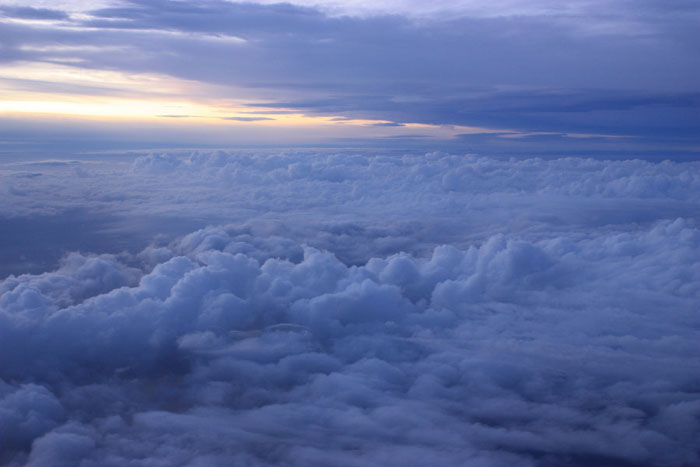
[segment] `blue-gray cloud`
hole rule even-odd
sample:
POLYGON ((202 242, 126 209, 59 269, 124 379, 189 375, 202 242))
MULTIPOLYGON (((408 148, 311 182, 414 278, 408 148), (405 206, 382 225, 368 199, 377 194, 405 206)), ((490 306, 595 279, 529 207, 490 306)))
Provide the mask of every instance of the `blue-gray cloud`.
POLYGON ((8 17, 21 19, 44 20, 66 20, 69 18, 69 14, 61 10, 40 8, 17 6, 0 6, 0 15, 8 17))
MULTIPOLYGON (((700 232, 697 218, 700 189, 698 163, 618 161, 566 158, 509 160, 437 153, 396 155, 364 153, 233 153, 221 152, 155 153, 140 157, 3 163, 0 167, 3 227, 24 225, 19 237, 41 229, 47 214, 79 226, 101 214, 123 214, 132 232, 143 216, 158 224, 173 213, 193 219, 225 218, 230 224, 197 229, 186 235, 116 254, 103 251, 69 253, 57 267, 41 273, 14 275, 0 281, 0 463, 10 466, 79 465, 88 466, 153 465, 382 465, 399 460, 402 465, 551 466, 623 465, 688 466, 698 464, 700 328, 697 305, 700 283, 700 232), (61 216, 77 205, 88 211, 61 216)), ((55 248, 63 241, 57 228, 42 241, 55 248)))
POLYGON ((398 127, 405 126, 404 124, 396 122, 381 122, 379 123, 375 123, 371 124, 372 126, 385 127, 398 127))
POLYGON ((91 18, 74 21, 74 29, 14 25, 4 59, 33 59, 62 54, 19 48, 23 45, 71 44, 120 45, 124 49, 107 55, 91 51, 70 51, 64 53, 85 60, 78 66, 171 74, 178 77, 246 88, 248 97, 259 100, 261 105, 278 105, 312 114, 344 113, 356 117, 405 122, 486 126, 535 132, 592 133, 679 138, 678 147, 686 145, 698 123, 698 34, 693 26, 700 10, 695 3, 677 2, 662 9, 656 2, 599 6, 599 11, 584 9, 576 19, 554 14, 488 18, 472 17, 432 18, 419 21, 403 16, 330 17, 315 9, 284 4, 266 5, 210 1, 188 4, 163 0, 155 2, 131 1, 119 7, 91 11, 91 18), (596 29, 596 25, 612 23, 619 27, 596 29))

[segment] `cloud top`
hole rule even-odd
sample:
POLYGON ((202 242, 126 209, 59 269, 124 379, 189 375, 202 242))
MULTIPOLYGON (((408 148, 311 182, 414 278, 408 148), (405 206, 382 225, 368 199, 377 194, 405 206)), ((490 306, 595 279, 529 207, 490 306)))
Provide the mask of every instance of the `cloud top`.
MULTIPOLYGON (((238 200, 249 209, 294 211, 278 225, 237 223, 200 229, 166 244, 129 255, 71 254, 55 272, 7 277, 0 285, 0 459, 6 465, 150 465, 157 460, 172 465, 381 465, 398 461, 406 465, 588 465, 592 463, 679 466, 696 464, 700 395, 697 391, 699 368, 700 231, 693 215, 675 218, 658 209, 652 218, 607 222, 635 202, 697 205, 698 187, 690 164, 562 160, 505 161, 435 154, 419 157, 272 155, 247 158, 221 152, 183 157, 158 153, 137 159, 125 170, 134 185, 150 182, 154 194, 145 210, 183 190, 212 201, 196 203, 203 209, 219 209, 217 193, 231 193, 225 204, 261 183, 270 188, 238 200), (461 230, 524 210, 530 212, 499 232, 490 227, 479 237, 426 248, 416 216, 442 207, 459 218, 459 201, 468 204, 469 219, 436 224, 461 230), (365 227, 326 219, 326 230, 313 230, 331 209, 353 213, 355 196, 364 196, 365 227), (535 217, 553 211, 556 197, 579 210, 577 223, 535 217), (386 203, 413 228, 380 229, 386 203), (297 197, 287 206, 285 183, 293 183, 297 197), (395 252, 379 254, 388 242, 395 252)), ((66 165, 34 165, 44 175, 18 180, 37 186, 66 165)), ((94 165, 84 183, 99 176, 94 165)))

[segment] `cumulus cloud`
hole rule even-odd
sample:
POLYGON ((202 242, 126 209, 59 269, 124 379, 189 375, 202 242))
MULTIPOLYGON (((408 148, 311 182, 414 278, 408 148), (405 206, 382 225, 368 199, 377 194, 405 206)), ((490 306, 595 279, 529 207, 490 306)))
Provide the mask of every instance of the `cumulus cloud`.
MULTIPOLYGON (((73 253, 53 272, 8 277, 0 285, 0 461, 9 466, 228 465, 535 465, 693 465, 700 462, 696 439, 700 431, 699 357, 700 231, 697 223, 698 183, 696 164, 598 161, 579 159, 509 161, 438 154, 403 157, 295 154, 246 156, 220 152, 187 156, 153 154, 122 165, 84 164, 84 185, 67 187, 55 197, 56 207, 68 206, 75 195, 99 184, 111 208, 155 213, 178 204, 184 212, 224 210, 231 223, 203 228, 168 242, 125 255, 73 253), (124 197, 112 196, 120 183, 124 197), (147 183, 154 195, 143 198, 147 183)), ((20 186, 48 190, 66 165, 36 165, 41 177, 15 177, 26 166, 6 168, 3 176, 20 186)), ((28 215, 40 207, 20 203, 13 215, 28 215)))

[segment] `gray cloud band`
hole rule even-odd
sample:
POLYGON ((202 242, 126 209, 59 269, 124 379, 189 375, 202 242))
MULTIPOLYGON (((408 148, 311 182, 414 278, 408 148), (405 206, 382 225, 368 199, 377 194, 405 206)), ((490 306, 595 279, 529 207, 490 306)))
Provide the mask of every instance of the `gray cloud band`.
MULTIPOLYGON (((4 46, 0 61, 59 62, 86 69, 157 73, 219 86, 209 98, 252 100, 266 106, 281 105, 315 115, 341 115, 402 123, 455 124, 532 132, 586 133, 634 136, 646 142, 697 146, 698 108, 697 23, 700 12, 694 2, 677 2, 661 9, 652 2, 611 4, 596 1, 597 7, 579 11, 575 17, 555 14, 546 7, 540 15, 493 17, 460 16, 417 20, 402 15, 332 17, 312 8, 213 1, 185 5, 180 2, 154 2, 126 2, 119 7, 96 10, 60 23, 30 24, 7 22, 0 33, 4 46), (615 27, 601 28, 602 17, 615 23, 615 27), (79 49, 88 42, 92 50, 79 49), (109 55, 99 50, 111 46, 109 55)), ((5 16, 60 17, 61 11, 9 7, 4 9, 5 16)), ((59 93, 66 84, 53 85, 59 93)), ((73 92, 96 92, 87 88, 73 92)), ((44 82, 32 86, 52 86, 44 82)))

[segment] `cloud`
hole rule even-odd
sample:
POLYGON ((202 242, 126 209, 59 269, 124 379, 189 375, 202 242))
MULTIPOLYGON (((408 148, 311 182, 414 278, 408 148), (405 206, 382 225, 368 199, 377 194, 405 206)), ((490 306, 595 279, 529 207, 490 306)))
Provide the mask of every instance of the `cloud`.
POLYGON ((4 16, 12 18, 36 20, 65 20, 69 19, 69 15, 65 12, 60 10, 52 9, 39 8, 16 6, 0 6, 0 11, 4 16))
MULTIPOLYGON (((86 121, 4 118, 0 174, 1 279, 0 284, 0 465, 32 466, 405 465, 544 466, 631 465, 687 466, 699 464, 700 286, 700 167, 698 161, 660 161, 671 154, 696 155, 698 118, 697 3, 682 1, 661 7, 654 2, 576 2, 554 10, 547 2, 443 3, 434 11, 406 2, 370 14, 344 2, 324 11, 316 3, 269 4, 207 0, 197 3, 133 0, 93 8, 42 9, 22 6, 1 6, 2 80, 28 99, 119 97, 185 96, 193 102, 222 102, 251 110, 229 120, 241 122, 272 120, 277 108, 340 122, 356 119, 390 123, 359 125, 363 145, 414 145, 411 150, 140 150, 144 147, 192 147, 191 126, 168 133, 186 113, 160 112, 168 123, 86 121), (493 133, 462 134, 452 143, 498 157, 417 150, 429 131, 386 137, 392 126, 411 123, 495 129, 493 133), (564 153, 643 155, 650 160, 550 157, 564 153), (61 63, 62 77, 25 63, 61 63), (46 160, 35 153, 48 145, 53 158, 69 153, 72 160, 46 160), (524 146, 549 158, 515 157, 524 146), (89 152, 96 147, 111 149, 108 157, 89 152)), ((283 142, 258 127, 221 122, 229 141, 203 130, 198 139, 209 148, 230 144, 278 146, 283 142)), ((286 139, 321 142, 317 129, 287 127, 286 139)))
MULTIPOLYGON (((4 164, 0 173, 6 203, 0 205, 4 241, 14 246, 3 251, 3 265, 40 260, 43 267, 14 270, 45 272, 47 258, 55 262, 62 253, 77 250, 117 254, 124 250, 135 253, 160 233, 169 239, 209 225, 228 225, 221 235, 241 238, 241 245, 258 244, 255 238, 273 235, 333 252, 345 263, 360 264, 375 256, 384 256, 403 251, 419 254, 445 242, 462 248, 493 234, 526 231, 530 235, 551 234, 572 229, 595 229, 607 225, 622 229, 629 223, 645 225, 656 221, 695 216, 700 182, 696 162, 605 161, 589 159, 532 159, 510 160, 438 153, 419 154, 365 154, 347 150, 334 153, 284 152, 157 152, 138 157, 129 154, 119 158, 55 164, 37 163, 4 164), (28 178, 27 173, 42 175, 28 178)), ((282 256, 291 257, 269 243, 257 245, 258 250, 275 249, 282 256)), ((252 254, 248 246, 239 252, 252 254)))
POLYGON ((267 121, 275 120, 274 118, 266 117, 244 117, 237 116, 233 117, 221 117, 222 120, 229 120, 243 122, 267 121))
POLYGON ((376 123, 372 124, 373 126, 388 127, 398 127, 405 126, 404 124, 395 122, 379 122, 381 123, 376 123))
MULTIPOLYGON (((700 232, 682 219, 625 234, 604 234, 588 238, 567 235, 533 243, 497 236, 469 250, 439 247, 425 260, 403 254, 371 259, 360 267, 347 267, 331 254, 308 248, 298 263, 271 257, 262 262, 236 251, 241 242, 229 240, 210 246, 184 239, 178 246, 185 255, 173 254, 143 276, 138 285, 97 292, 77 305, 62 304, 30 282, 16 285, 2 295, 2 377, 15 381, 29 378, 42 384, 11 391, 2 404, 18 412, 21 391, 40 391, 47 407, 37 412, 36 428, 16 431, 25 418, 5 415, 3 424, 13 436, 34 438, 29 459, 39 465, 50 457, 88 460, 96 464, 142 458, 134 439, 160 444, 165 456, 195 462, 205 451, 214 465, 242 458, 257 463, 321 464, 332 456, 339 464, 378 463, 392 452, 405 454, 408 464, 436 460, 456 465, 473 458, 497 465, 514 461, 534 465, 544 456, 556 462, 584 463, 586 459, 661 465, 682 465, 697 462, 690 435, 697 432, 698 395, 684 390, 697 373, 695 306, 700 280, 695 273, 700 232), (130 421, 124 418, 124 410, 134 413, 130 421), (659 310, 671 305, 672 316, 659 310)), ((45 274, 46 281, 61 287, 61 272, 45 274)), ((15 440, 10 455, 27 445, 15 440)))
POLYGON ((692 465, 699 462, 695 440, 700 430, 699 362, 697 301, 700 296, 700 232, 697 215, 700 187, 695 163, 561 159, 498 159, 444 154, 382 155, 356 153, 157 153, 124 160, 2 164, 0 176, 19 192, 33 192, 32 203, 13 193, 2 215, 31 219, 39 209, 62 209, 89 199, 93 209, 164 219, 171 209, 190 219, 221 215, 229 224, 202 228, 180 237, 118 255, 72 253, 54 271, 7 277, 0 284, 0 461, 6 465, 148 465, 156 460, 175 465, 381 465, 398 461, 403 465, 692 465), (86 176, 60 183, 77 164, 86 176))
MULTIPOLYGON (((110 68, 128 74, 157 74, 197 83, 197 92, 206 103, 219 100, 281 107, 314 116, 348 117, 408 123, 462 125, 536 132, 584 133, 632 135, 645 140, 637 145, 626 143, 628 152, 643 150, 645 144, 674 141, 677 148, 697 145, 698 102, 697 27, 698 8, 691 2, 677 2, 671 7, 661 9, 652 2, 610 4, 598 2, 566 6, 576 12, 568 15, 545 4, 499 3, 498 11, 506 14, 481 14, 494 8, 477 2, 459 6, 468 14, 440 13, 419 19, 405 13, 412 8, 396 5, 397 15, 333 15, 318 9, 318 5, 260 4, 209 0, 193 6, 171 1, 123 3, 116 7, 98 9, 71 20, 70 26, 5 24, 3 58, 14 62, 67 60, 86 75, 110 68), (96 50, 69 49, 86 43, 94 45, 96 50), (98 51, 116 44, 122 48, 105 54, 98 51), (57 44, 70 48, 62 51, 50 50, 57 44)), ((41 86, 60 92, 67 83, 41 86)), ((145 92, 143 86, 124 90, 133 95, 145 92)), ((84 86, 81 93, 100 93, 94 87, 84 86)), ((509 142, 515 147, 529 144, 525 140, 509 142)), ((489 141, 496 148, 500 141, 489 141)))

